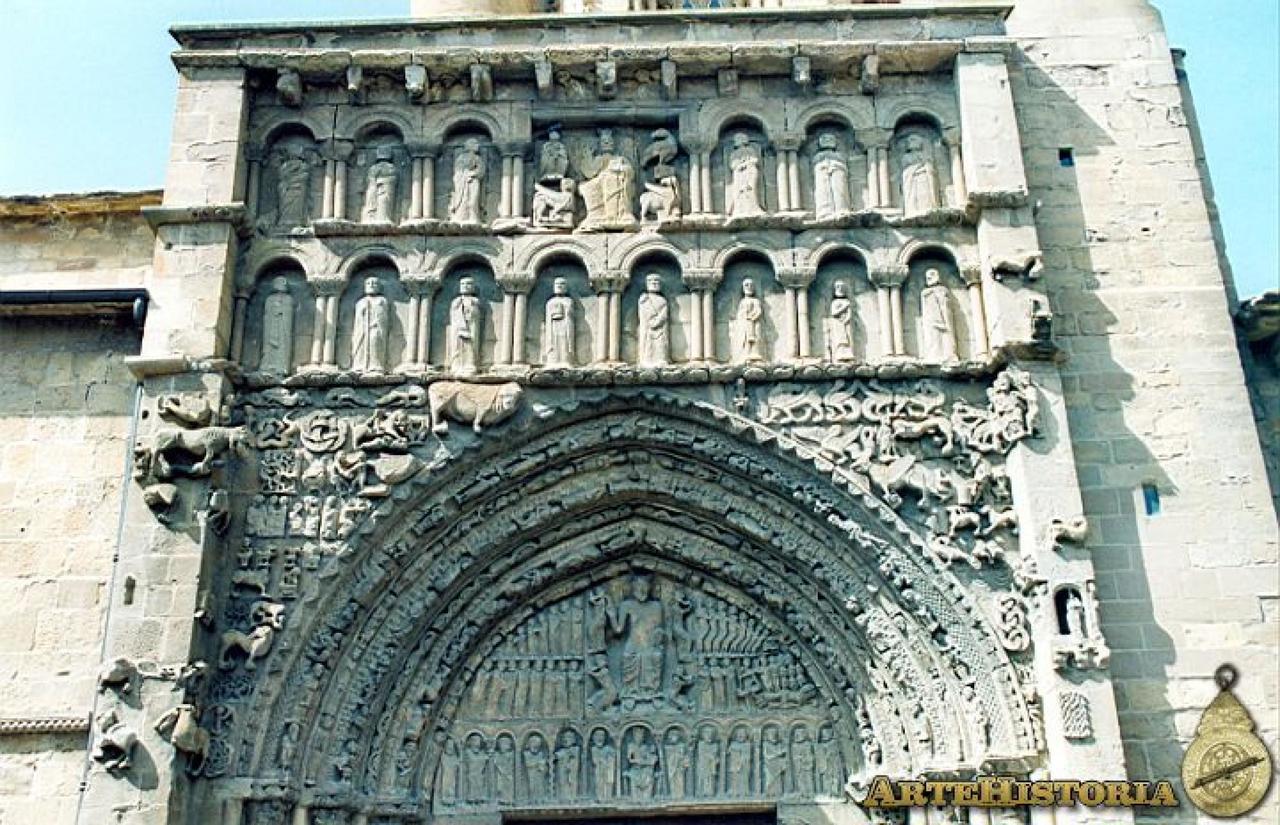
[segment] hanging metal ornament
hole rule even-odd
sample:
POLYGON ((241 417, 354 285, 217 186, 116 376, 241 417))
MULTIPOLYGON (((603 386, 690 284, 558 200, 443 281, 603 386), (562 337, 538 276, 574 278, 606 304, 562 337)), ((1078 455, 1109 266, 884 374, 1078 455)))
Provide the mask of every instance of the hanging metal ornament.
POLYGON ((1221 691, 1204 713, 1182 763, 1182 778, 1187 796, 1196 807, 1215 817, 1233 817, 1243 815, 1257 806, 1268 790, 1273 772, 1270 756, 1264 744, 1254 733, 1255 725, 1248 712, 1231 691, 1238 679, 1238 673, 1232 665, 1224 664, 1215 671, 1214 679, 1221 691))

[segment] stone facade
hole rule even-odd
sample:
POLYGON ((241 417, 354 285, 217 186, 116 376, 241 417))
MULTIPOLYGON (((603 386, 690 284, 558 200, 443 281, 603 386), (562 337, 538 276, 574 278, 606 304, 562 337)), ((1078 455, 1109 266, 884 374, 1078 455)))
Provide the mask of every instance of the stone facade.
MULTIPOLYGON (((113 549, 66 570, 111 592, 75 592, 99 692, 77 677, 21 699, 23 710, 94 717, 89 770, 76 821, 155 823, 499 823, 503 818, 762 811, 806 825, 876 822, 849 800, 874 774, 1172 778, 1223 660, 1242 669, 1241 695, 1275 748, 1276 514, 1229 310, 1231 293, 1185 83, 1152 10, 1137 0, 1072 5, 1023 0, 1012 6, 777 3, 778 7, 665 11, 660 3, 595 4, 554 19, 562 40, 543 42, 530 3, 467 3, 487 20, 178 29, 179 100, 164 200, 143 210, 156 236, 153 255, 131 257, 152 299, 139 354, 124 359, 139 387, 137 410, 113 356, 114 430, 90 435, 89 449, 110 451, 134 427, 129 483, 107 490, 113 514, 75 513, 113 549)), ((16 222, 13 237, 46 258, 72 254, 16 222)), ((30 482, 15 461, 0 478, 28 508, 30 482)), ((1080 809, 1070 822, 1130 821, 1132 813, 1080 809)), ((15 767, 14 807, 40 793, 15 767)), ((1018 812, 973 813, 970 823, 1026 822, 1018 812)), ((22 691, 48 676, 22 655, 22 691)), ((912 825, 957 820, 921 810, 912 825)), ((1254 818, 1275 818, 1275 791, 1254 818)))

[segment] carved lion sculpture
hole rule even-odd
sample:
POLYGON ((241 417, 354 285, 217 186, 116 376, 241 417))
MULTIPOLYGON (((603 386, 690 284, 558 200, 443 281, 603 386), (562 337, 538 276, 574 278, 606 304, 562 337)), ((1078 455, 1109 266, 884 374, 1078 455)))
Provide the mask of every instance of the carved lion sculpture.
POLYGON ((196 430, 167 428, 157 431, 150 447, 140 446, 135 452, 139 465, 145 460, 151 476, 158 481, 168 481, 180 476, 193 477, 202 477, 210 475, 216 462, 225 454, 230 451, 243 455, 248 446, 247 435, 243 427, 212 426, 196 430))
POLYGON ((514 413, 521 399, 523 391, 518 384, 511 382, 496 385, 488 384, 477 384, 453 381, 443 381, 432 384, 427 391, 433 432, 439 435, 448 434, 448 419, 470 425, 477 434, 481 432, 484 426, 491 426, 504 420, 514 413))
POLYGON ((283 626, 284 605, 269 601, 262 600, 254 603, 251 610, 251 617, 254 627, 247 633, 236 629, 225 631, 222 635, 222 642, 219 660, 219 668, 223 670, 233 669, 236 663, 231 654, 238 652, 245 655, 244 670, 250 671, 256 670, 256 660, 265 657, 270 650, 276 634, 283 626))
POLYGON ((166 738, 176 750, 188 756, 188 771, 194 775, 200 771, 207 756, 210 740, 210 733, 198 725, 199 712, 194 704, 184 703, 175 707, 159 718, 154 727, 157 733, 166 738))

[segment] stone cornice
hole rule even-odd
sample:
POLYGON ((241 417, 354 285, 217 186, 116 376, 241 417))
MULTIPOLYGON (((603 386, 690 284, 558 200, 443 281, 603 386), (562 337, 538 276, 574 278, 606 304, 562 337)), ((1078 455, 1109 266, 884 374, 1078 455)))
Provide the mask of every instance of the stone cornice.
POLYGON ((138 215, 144 208, 155 206, 161 202, 163 193, 159 190, 145 190, 137 192, 109 192, 58 194, 45 196, 16 196, 0 198, 0 219, 38 219, 83 217, 99 215, 126 214, 138 215))
POLYGON ((234 203, 197 205, 193 206, 144 206, 141 212, 154 231, 167 225, 183 224, 227 223, 238 229, 245 225, 246 208, 244 203, 234 203))

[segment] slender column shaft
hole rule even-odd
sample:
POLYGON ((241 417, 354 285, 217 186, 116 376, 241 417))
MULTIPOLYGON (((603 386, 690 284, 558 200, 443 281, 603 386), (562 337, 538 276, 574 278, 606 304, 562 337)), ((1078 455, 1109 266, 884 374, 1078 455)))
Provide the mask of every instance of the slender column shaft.
POLYGON ((506 292, 503 296, 495 361, 500 364, 509 364, 512 360, 512 338, 514 326, 514 309, 515 297, 514 293, 506 292))
POLYGON ((778 203, 779 211, 787 211, 791 209, 791 201, 790 176, 788 170, 790 153, 781 149, 777 154, 776 183, 778 194, 778 203))
POLYGON ((262 162, 254 159, 249 165, 248 177, 246 189, 245 202, 246 208, 250 214, 257 214, 258 207, 262 162))
POLYGON ((234 310, 232 334, 232 339, 230 345, 229 358, 233 361, 238 363, 243 361, 243 348, 248 299, 247 295, 236 295, 234 301, 234 310))
POLYGON ((890 173, 888 147, 878 147, 878 173, 879 181, 880 205, 886 207, 893 206, 893 198, 890 180, 890 173))
POLYGON ((708 290, 703 293, 702 313, 703 317, 703 353, 706 360, 716 360, 715 341, 714 310, 714 290, 708 290))
POLYGON ((903 307, 901 286, 893 286, 890 290, 890 304, 893 334, 894 354, 905 354, 905 339, 903 325, 903 307))
POLYGON ((712 185, 711 164, 710 162, 711 154, 708 152, 702 154, 701 170, 701 177, 702 199, 705 212, 714 212, 714 201, 712 197, 712 185))
POLYGON ((313 337, 311 357, 310 361, 312 365, 319 365, 323 363, 323 357, 326 325, 325 316, 327 301, 327 297, 319 294, 315 299, 315 307, 313 321, 313 337))
POLYGON ((423 192, 422 217, 426 219, 432 219, 434 215, 435 187, 435 156, 429 156, 423 159, 423 192))
POLYGON ((690 206, 692 214, 701 214, 704 210, 701 181, 702 153, 692 153, 690 163, 690 206))
POLYGON ((950 146, 950 161, 951 173, 955 202, 953 206, 963 208, 967 202, 967 188, 965 184, 962 158, 960 145, 953 142, 950 146))
POLYGON ((886 356, 894 353, 893 340, 893 331, 891 315, 889 290, 885 287, 878 287, 877 292, 878 318, 879 322, 880 356, 886 356))
POLYGON ((417 157, 413 162, 412 169, 410 219, 417 219, 422 217, 423 201, 423 159, 417 157))
POLYGON ((421 295, 411 294, 409 301, 409 320, 405 335, 406 339, 406 356, 410 364, 421 364, 422 362, 417 358, 419 337, 421 333, 421 295))
POLYGON ((866 149, 867 167, 867 207, 875 207, 880 205, 881 201, 879 185, 878 162, 878 151, 875 146, 866 149))
POLYGON ((305 805, 299 804, 294 807, 291 825, 310 825, 309 808, 305 805))
POLYGON ((596 295, 596 327, 594 339, 594 359, 597 363, 606 361, 609 353, 608 339, 609 333, 609 302, 608 293, 601 291, 596 295))
POLYGON ((798 150, 790 150, 786 152, 788 158, 789 192, 788 209, 799 210, 803 209, 803 201, 800 183, 798 150))
POLYGON ((512 363, 521 364, 525 362, 525 343, 527 312, 527 293, 516 293, 514 305, 514 316, 512 336, 512 363))
POLYGON ((524 216, 524 166, 523 159, 519 156, 513 156, 512 163, 513 180, 511 195, 512 199, 511 212, 512 217, 520 218, 524 216))
POLYGON ((326 300, 325 325, 324 364, 331 365, 336 365, 336 345, 339 302, 338 296, 328 296, 326 300))
POLYGON ((987 354, 989 350, 989 343, 985 313, 985 308, 980 283, 972 283, 967 286, 970 302, 970 323, 972 350, 972 356, 976 358, 987 354))
POLYGON ((348 166, 345 160, 336 161, 334 195, 334 218, 341 219, 346 219, 346 210, 348 175, 348 166))
POLYGON ((690 360, 697 361, 704 359, 703 347, 702 312, 702 305, 704 294, 701 290, 692 292, 693 302, 691 324, 690 349, 690 360))
POLYGON ((502 159, 502 170, 500 188, 499 217, 508 217, 511 213, 510 207, 511 201, 511 158, 505 155, 502 159))
POLYGON ((327 219, 334 217, 334 190, 336 179, 336 162, 332 160, 326 160, 325 167, 322 201, 322 217, 327 219))
POLYGON ((431 322, 433 297, 429 294, 424 294, 421 299, 419 307, 418 330, 418 347, 416 353, 415 362, 424 366, 430 363, 430 357, 432 338, 431 322))
POLYGON ((609 359, 616 362, 621 360, 621 299, 622 295, 620 291, 610 291, 609 296, 609 359))
POLYGON ((785 304, 786 308, 785 327, 786 342, 785 353, 788 358, 794 358, 797 353, 798 340, 797 309, 796 292, 794 288, 788 287, 785 290, 785 304))
POLYGON ((223 825, 241 825, 243 817, 243 800, 236 798, 228 798, 223 801, 222 811, 223 817, 223 825))
POLYGON ((811 357, 811 335, 809 315, 809 287, 797 290, 799 338, 799 357, 804 358, 811 357))

